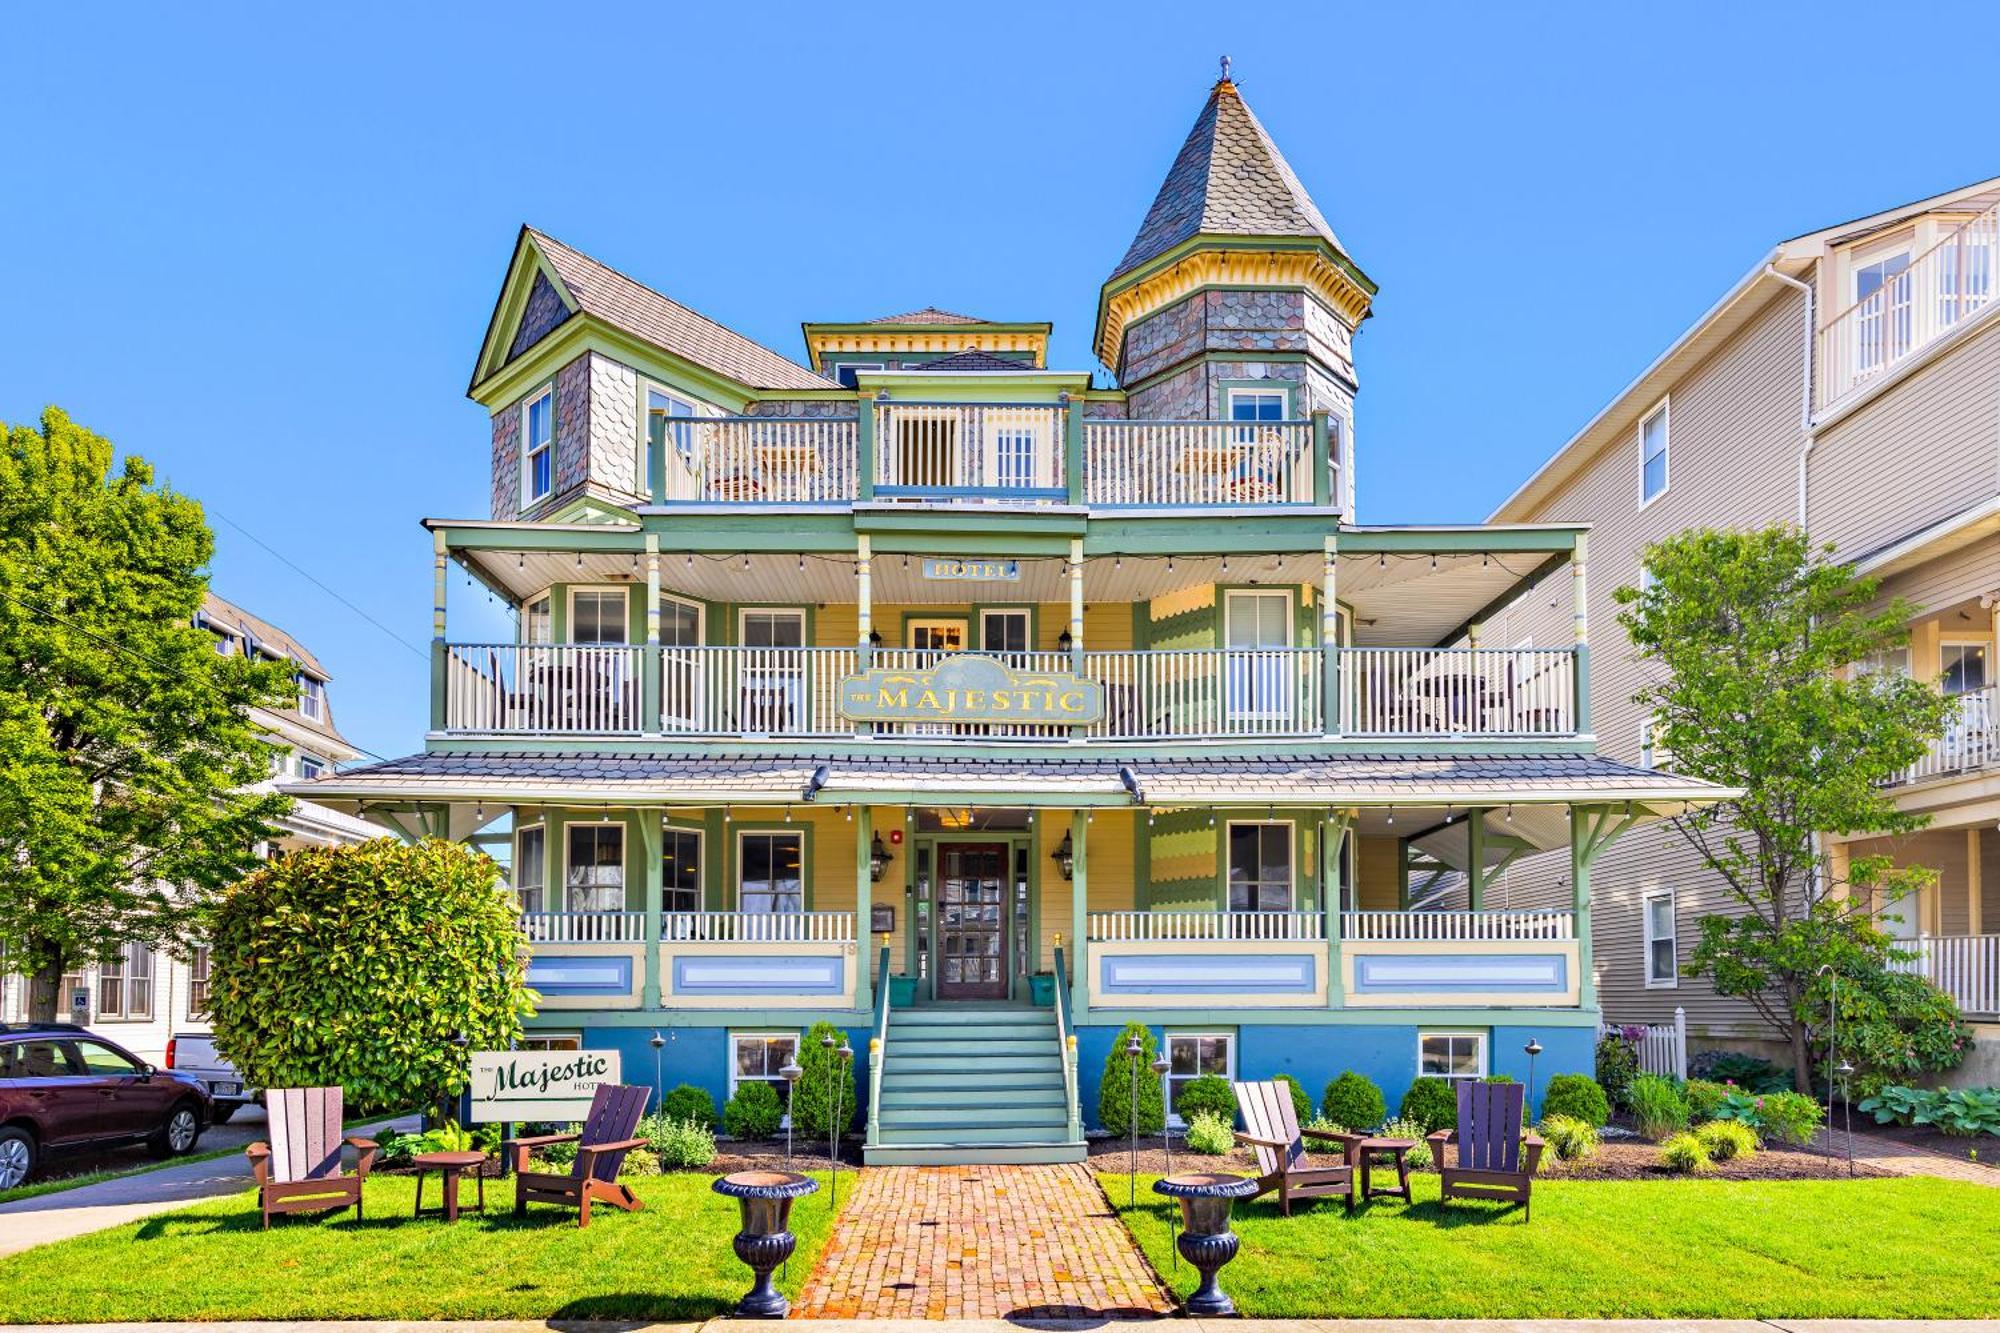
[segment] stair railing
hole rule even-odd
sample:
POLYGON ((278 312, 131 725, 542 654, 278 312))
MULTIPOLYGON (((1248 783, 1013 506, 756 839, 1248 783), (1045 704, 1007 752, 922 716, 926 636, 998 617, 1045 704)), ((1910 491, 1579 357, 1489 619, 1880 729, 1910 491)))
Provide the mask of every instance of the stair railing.
POLYGON ((885 945, 880 949, 874 1005, 873 1029, 869 1047, 869 1102, 866 1126, 866 1143, 871 1146, 879 1144, 882 1075, 885 1058, 890 1007, 890 949, 885 945))
POLYGON ((1076 1064, 1076 1043, 1070 1006, 1069 984, 1063 948, 1058 942, 1053 951, 1053 964, 1055 987, 1055 1010, 1060 1063, 1062 1068, 1066 1109, 1067 1141, 1073 1143, 1082 1139, 1076 1064))

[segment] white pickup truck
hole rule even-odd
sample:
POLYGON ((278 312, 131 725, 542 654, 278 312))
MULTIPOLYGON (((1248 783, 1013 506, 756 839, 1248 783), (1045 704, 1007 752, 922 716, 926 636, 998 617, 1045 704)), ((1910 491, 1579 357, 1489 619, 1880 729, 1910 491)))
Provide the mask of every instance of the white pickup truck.
POLYGON ((213 1100, 212 1122, 218 1124, 227 1122, 241 1106, 262 1100, 261 1090, 248 1088, 233 1065, 218 1052, 211 1035, 182 1033, 168 1040, 165 1063, 167 1068, 200 1081, 206 1086, 213 1100))

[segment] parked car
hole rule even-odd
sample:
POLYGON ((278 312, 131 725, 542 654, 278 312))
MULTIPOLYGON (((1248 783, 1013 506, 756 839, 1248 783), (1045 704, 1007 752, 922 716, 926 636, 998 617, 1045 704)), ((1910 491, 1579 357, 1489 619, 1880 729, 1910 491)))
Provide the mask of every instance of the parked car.
POLYGON ((262 1101, 262 1090, 248 1087, 233 1064, 217 1050, 212 1035, 204 1033, 181 1033, 168 1040, 165 1062, 167 1069, 202 1082, 213 1100, 212 1123, 220 1125, 227 1122, 242 1106, 262 1101))
POLYGON ((73 1024, 0 1024, 0 1188, 11 1188, 25 1180, 47 1154, 141 1142, 160 1157, 189 1153, 212 1120, 212 1100, 202 1081, 150 1066, 113 1042, 73 1024))

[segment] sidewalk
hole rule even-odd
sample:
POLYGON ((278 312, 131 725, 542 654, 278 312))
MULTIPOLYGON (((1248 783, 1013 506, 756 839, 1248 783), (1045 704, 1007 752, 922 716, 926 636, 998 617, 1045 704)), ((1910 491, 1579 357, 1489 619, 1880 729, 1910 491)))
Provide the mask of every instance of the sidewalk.
MULTIPOLYGON (((240 1192, 249 1187, 253 1178, 248 1160, 238 1152, 225 1157, 182 1163, 0 1204, 0 1257, 52 1242, 116 1226, 213 1197, 240 1192)), ((411 1130, 417 1123, 414 1116, 354 1128, 349 1132, 364 1136, 387 1127, 411 1130)))
MULTIPOLYGON (((1878 1135, 1857 1133, 1852 1136, 1855 1165, 1898 1176, 1928 1176, 2000 1188, 2000 1171, 1991 1166, 1952 1158, 1878 1135)), ((1812 1148, 1844 1162, 1846 1158, 1848 1134, 1827 1127, 1821 1131, 1812 1148)))

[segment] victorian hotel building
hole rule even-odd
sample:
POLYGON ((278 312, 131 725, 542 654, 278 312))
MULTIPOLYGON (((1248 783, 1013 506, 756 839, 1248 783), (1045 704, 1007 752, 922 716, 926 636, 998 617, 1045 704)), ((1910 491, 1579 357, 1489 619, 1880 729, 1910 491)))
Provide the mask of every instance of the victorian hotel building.
POLYGON ((870 1162, 1076 1161, 1120 1027, 1144 1022, 1162 1045, 1170 1093, 1197 1075, 1294 1076, 1313 1094, 1343 1068, 1368 1073, 1394 1101, 1417 1076, 1530 1075, 1590 1069, 1598 1015, 1588 927, 1592 862, 1628 830, 1726 792, 1595 753, 1588 694, 1587 531, 1575 523, 1386 528, 1355 523, 1355 337, 1376 292, 1234 86, 1218 82, 1096 304, 1095 347, 1120 387, 1046 364, 1050 325, 926 310, 805 326, 801 366, 536 230, 521 231, 469 388, 491 415, 491 517, 431 520, 437 597, 426 750, 292 788, 407 833, 506 841, 540 1002, 533 1042, 621 1050, 628 1080, 651 1081, 656 1032, 665 1082, 705 1084, 718 1099, 777 1073, 815 1020, 839 1024, 855 1050, 870 1162), (1516 857, 1567 848, 1563 904, 1513 911, 1490 890, 1516 857), (444 607, 455 564, 515 612, 506 642, 464 642, 444 607), (1574 614, 1557 643, 1495 642, 1484 623, 1552 585, 1574 614))

